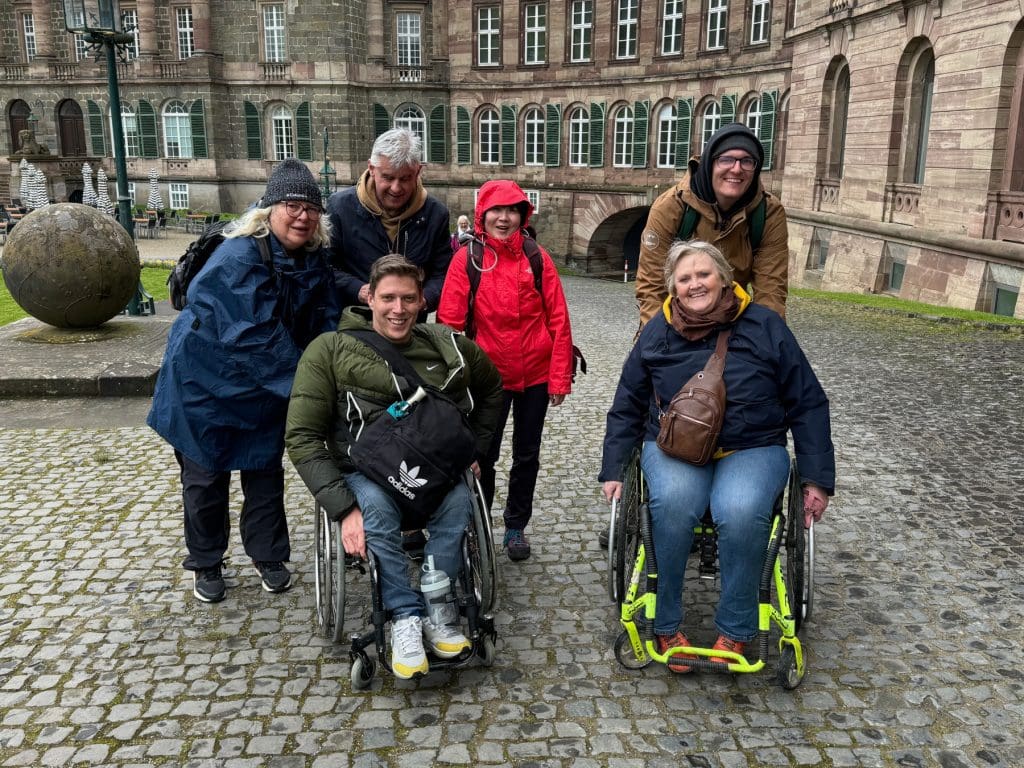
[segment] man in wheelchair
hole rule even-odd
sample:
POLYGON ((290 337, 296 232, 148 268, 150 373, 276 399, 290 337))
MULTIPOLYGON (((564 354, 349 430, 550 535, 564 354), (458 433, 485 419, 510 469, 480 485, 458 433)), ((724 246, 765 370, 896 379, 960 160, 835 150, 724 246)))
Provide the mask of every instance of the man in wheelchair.
MULTIPOLYGON (((476 344, 443 325, 415 323, 423 304, 423 271, 398 254, 381 257, 370 270, 368 307, 347 307, 336 332, 322 335, 309 346, 298 366, 287 419, 286 443, 291 461, 329 518, 339 522, 345 553, 367 559, 367 549, 376 557, 383 605, 391 620, 391 668, 397 678, 407 679, 428 672, 424 638, 432 653, 442 659, 456 658, 471 646, 461 630, 457 611, 451 610, 444 621, 432 622, 421 594, 411 583, 401 532, 411 524, 405 497, 427 484, 425 474, 403 461, 401 471, 379 483, 369 477, 377 468, 354 459, 376 420, 396 418, 392 409, 422 397, 422 389, 441 393, 468 418, 470 453, 483 454, 490 444, 504 396, 498 370, 476 344)), ((464 482, 451 481, 441 489, 436 507, 414 521, 427 529, 428 538, 423 555, 455 583, 461 567, 460 544, 471 515, 470 489, 464 482)), ((422 434, 423 452, 444 453, 444 434, 422 434)), ((474 473, 479 471, 471 456, 458 470, 458 476, 472 463, 474 473)))
MULTIPOLYGON (((790 467, 786 432, 792 432, 803 491, 806 525, 822 516, 834 488, 835 466, 830 430, 828 399, 792 332, 776 312, 754 304, 732 277, 731 267, 717 248, 703 241, 675 242, 670 249, 663 270, 669 297, 643 330, 625 362, 607 421, 600 480, 607 500, 622 496, 624 468, 635 448, 642 444, 640 463, 648 490, 653 542, 658 566, 654 631, 659 654, 693 646, 681 630, 683 580, 695 529, 709 507, 717 531, 722 593, 714 620, 719 636, 712 649, 742 656, 746 647, 758 634, 758 589, 774 502, 786 484, 790 467), (657 444, 661 416, 680 388, 707 365, 723 330, 728 330, 724 372, 726 400, 716 454, 704 464, 687 463, 664 452, 657 444)), ((668 667, 677 674, 692 671, 685 650, 669 654, 668 667)), ((728 656, 711 656, 711 661, 728 662, 728 656)))

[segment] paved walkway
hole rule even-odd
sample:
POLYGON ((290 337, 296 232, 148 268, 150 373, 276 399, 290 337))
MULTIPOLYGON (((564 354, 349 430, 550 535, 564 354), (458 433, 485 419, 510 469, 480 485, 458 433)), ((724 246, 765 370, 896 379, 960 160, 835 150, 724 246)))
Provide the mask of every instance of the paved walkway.
MULTIPOLYGON (((288 496, 297 582, 287 595, 265 594, 237 543, 232 547, 228 600, 215 606, 197 604, 184 571, 177 474, 171 451, 138 421, 144 409, 129 402, 123 420, 68 416, 72 428, 56 428, 44 418, 51 405, 36 403, 41 429, 27 416, 0 433, 0 766, 278 766, 282 768, 458 765, 577 766, 1024 766, 1024 668, 1020 641, 1024 624, 1024 524, 1019 499, 1024 480, 1024 343, 1020 336, 908 320, 825 303, 793 300, 790 319, 832 396, 840 491, 818 532, 816 614, 805 630, 811 671, 796 692, 783 692, 770 674, 673 676, 657 664, 635 673, 620 669, 609 650, 618 629, 604 589, 604 561, 594 536, 607 517, 595 480, 603 417, 635 326, 630 285, 566 279, 577 335, 591 368, 565 406, 551 411, 533 531, 535 555, 523 564, 503 563, 497 664, 405 683, 380 675, 367 693, 349 690, 347 653, 314 635, 310 501, 291 471, 288 496)), ((709 607, 691 609, 706 619, 709 607)))

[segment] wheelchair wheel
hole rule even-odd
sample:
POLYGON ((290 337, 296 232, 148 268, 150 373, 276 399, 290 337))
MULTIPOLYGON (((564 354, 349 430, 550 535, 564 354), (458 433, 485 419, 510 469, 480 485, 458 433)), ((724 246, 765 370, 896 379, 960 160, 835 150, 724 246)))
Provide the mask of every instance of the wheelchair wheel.
POLYGON ((345 585, 345 555, 338 524, 330 521, 320 504, 315 504, 315 584, 316 618, 318 630, 322 635, 333 642, 339 642, 343 639, 344 627, 345 585))
POLYGON ((490 635, 485 635, 481 640, 481 645, 479 653, 482 665, 486 667, 492 667, 496 659, 495 639, 490 635))
POLYGON ((631 670, 639 670, 645 668, 652 662, 652 658, 648 656, 642 661, 638 660, 629 641, 629 635, 624 629, 618 636, 614 644, 614 653, 617 660, 624 668, 631 670))
POLYGON ((621 498, 612 502, 609 524, 608 569, 608 594, 613 603, 621 603, 625 596, 626 589, 629 583, 640 542, 640 506, 643 500, 642 481, 640 470, 640 453, 638 449, 628 462, 624 476, 621 498))
POLYGON ((494 610, 497 600, 498 569, 489 511, 485 505, 483 492, 476 478, 471 471, 467 471, 466 479, 470 487, 473 506, 472 517, 472 524, 467 532, 473 585, 481 613, 489 613, 494 610))
POLYGON ((785 645, 781 651, 777 675, 777 679, 781 687, 786 690, 792 690, 799 686, 803 679, 806 668, 802 673, 798 668, 795 650, 791 645, 785 645))
POLYGON ((350 672, 350 680, 353 690, 363 690, 369 687, 376 673, 376 661, 372 659, 364 654, 358 654, 352 661, 350 672))
POLYGON ((813 527, 805 528, 803 522, 803 495, 799 476, 794 463, 790 476, 788 491, 787 518, 787 527, 785 543, 786 581, 790 606, 793 612, 795 632, 799 632, 804 622, 810 619, 813 606, 814 559, 813 527))

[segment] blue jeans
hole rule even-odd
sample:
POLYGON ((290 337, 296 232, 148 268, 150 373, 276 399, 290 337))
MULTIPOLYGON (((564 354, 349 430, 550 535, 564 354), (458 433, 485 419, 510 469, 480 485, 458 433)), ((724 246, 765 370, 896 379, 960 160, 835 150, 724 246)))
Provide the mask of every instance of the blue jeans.
POLYGON ((719 633, 733 640, 745 642, 755 639, 758 628, 758 588, 768 540, 770 520, 774 501, 788 480, 789 456, 785 446, 771 446, 738 451, 703 466, 692 465, 664 454, 652 440, 644 443, 641 464, 649 490, 653 537, 658 569, 655 633, 669 636, 678 629, 683 618, 682 588, 695 527, 709 505, 718 531, 718 539, 721 591, 715 622, 719 633))
MULTIPOLYGON (((402 516, 395 502, 376 484, 357 471, 344 476, 346 483, 356 498, 363 515, 363 524, 367 547, 376 555, 379 565, 378 573, 384 607, 395 619, 413 615, 426 616, 426 607, 421 594, 410 582, 408 571, 409 558, 402 548, 402 516)), ((460 481, 446 496, 437 510, 428 519, 426 529, 429 535, 424 551, 424 561, 432 555, 435 568, 444 571, 454 584, 461 573, 461 542, 472 513, 472 505, 469 487, 460 481)))

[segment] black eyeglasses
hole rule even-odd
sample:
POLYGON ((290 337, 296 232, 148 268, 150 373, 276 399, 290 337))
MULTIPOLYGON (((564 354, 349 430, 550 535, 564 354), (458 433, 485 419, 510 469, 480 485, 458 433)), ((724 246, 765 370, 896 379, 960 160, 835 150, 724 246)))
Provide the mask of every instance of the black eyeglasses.
POLYGON ((728 155, 721 155, 715 158, 715 163, 718 168, 723 169, 730 169, 738 162, 744 171, 752 171, 757 167, 757 163, 756 159, 750 156, 739 157, 728 155))
POLYGON ((294 218, 298 218, 304 211, 310 221, 316 221, 320 219, 322 212, 319 207, 310 205, 305 205, 301 203, 288 201, 284 203, 284 208, 289 217, 294 218))

